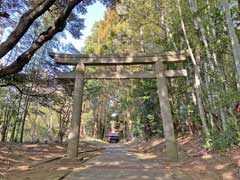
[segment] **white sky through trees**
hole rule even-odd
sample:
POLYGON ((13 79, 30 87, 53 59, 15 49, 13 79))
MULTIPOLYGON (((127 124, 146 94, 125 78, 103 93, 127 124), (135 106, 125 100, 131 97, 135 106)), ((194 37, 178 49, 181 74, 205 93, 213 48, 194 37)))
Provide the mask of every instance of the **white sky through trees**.
MULTIPOLYGON (((103 5, 98 1, 96 3, 92 5, 87 8, 88 11, 87 14, 84 15, 85 23, 85 27, 82 31, 83 36, 79 39, 74 39, 70 33, 66 31, 67 41, 68 43, 72 43, 77 50, 82 51, 80 50, 84 47, 86 38, 91 34, 91 31, 93 27, 95 22, 98 21, 102 20, 104 17, 104 13, 106 9, 107 8, 103 5)), ((64 39, 63 41, 65 41, 64 39)))

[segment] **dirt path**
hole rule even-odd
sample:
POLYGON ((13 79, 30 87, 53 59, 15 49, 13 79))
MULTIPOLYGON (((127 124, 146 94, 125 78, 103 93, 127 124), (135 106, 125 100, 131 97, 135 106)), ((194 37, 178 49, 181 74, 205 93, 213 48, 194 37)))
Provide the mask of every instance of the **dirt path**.
POLYGON ((89 140, 85 141, 81 141, 79 147, 79 151, 78 158, 70 159, 65 157, 66 149, 66 144, 9 144, 0 144, 0 180, 43 180, 56 180, 61 179, 67 175, 72 172, 73 169, 81 167, 83 163, 94 157, 98 156, 102 152, 104 144, 106 143, 93 140, 89 140))
POLYGON ((164 140, 156 138, 146 142, 139 142, 135 141, 127 144, 110 144, 92 139, 87 139, 80 142, 78 158, 70 159, 65 157, 66 149, 66 145, 56 144, 51 145, 45 144, 0 144, 0 179, 7 180, 58 180, 62 179, 71 180, 79 179, 86 180, 110 180, 137 179, 166 180, 170 179, 175 180, 240 180, 240 148, 237 146, 223 152, 208 152, 202 148, 199 138, 189 137, 178 139, 179 148, 179 152, 181 159, 179 162, 169 162, 165 156, 164 140))
POLYGON ((103 154, 87 162, 85 165, 78 169, 75 169, 70 175, 65 178, 65 180, 94 180, 98 179, 111 180, 124 180, 122 179, 129 180, 139 180, 143 179, 160 180, 189 180, 192 178, 180 172, 169 170, 161 165, 160 163, 155 161, 152 158, 150 161, 142 159, 139 155, 129 151, 125 145, 121 144, 111 144, 106 146, 106 148, 103 154))

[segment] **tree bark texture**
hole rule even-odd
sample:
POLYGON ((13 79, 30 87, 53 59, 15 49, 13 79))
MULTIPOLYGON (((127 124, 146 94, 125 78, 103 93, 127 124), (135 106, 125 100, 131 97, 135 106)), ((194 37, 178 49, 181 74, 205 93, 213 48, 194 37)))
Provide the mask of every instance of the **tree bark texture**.
POLYGON ((234 61, 237 74, 237 78, 238 86, 240 85, 240 46, 238 38, 236 32, 234 28, 234 24, 233 24, 228 0, 221 0, 221 3, 225 10, 226 21, 227 23, 229 36, 231 44, 233 56, 234 57, 234 61))
POLYGON ((22 143, 23 142, 23 138, 25 125, 27 115, 30 102, 30 96, 26 96, 25 104, 23 117, 22 120, 21 128, 20 137, 20 142, 22 143))
POLYGON ((194 71, 195 85, 195 89, 197 101, 199 112, 200 117, 204 130, 205 134, 207 135, 209 134, 209 130, 208 128, 205 114, 202 100, 201 95, 201 88, 200 84, 201 86, 200 77, 200 69, 199 65, 201 60, 200 57, 200 53, 198 49, 196 51, 196 62, 198 62, 194 67, 194 71))
POLYGON ((209 134, 209 130, 207 126, 205 113, 204 111, 200 87, 201 89, 201 84, 200 67, 199 68, 200 60, 200 54, 197 55, 196 60, 192 49, 189 41, 186 30, 185 25, 182 18, 182 11, 181 7, 180 0, 178 0, 178 9, 181 20, 181 26, 187 46, 189 55, 190 55, 192 62, 194 66, 194 68, 195 88, 197 103, 201 120, 204 128, 204 132, 207 134, 209 134))
POLYGON ((22 96, 24 95, 20 94, 20 98, 18 103, 17 116, 15 120, 14 121, 13 127, 10 139, 11 142, 14 142, 15 133, 17 125, 17 123, 19 120, 19 114, 21 106, 22 98, 22 96))

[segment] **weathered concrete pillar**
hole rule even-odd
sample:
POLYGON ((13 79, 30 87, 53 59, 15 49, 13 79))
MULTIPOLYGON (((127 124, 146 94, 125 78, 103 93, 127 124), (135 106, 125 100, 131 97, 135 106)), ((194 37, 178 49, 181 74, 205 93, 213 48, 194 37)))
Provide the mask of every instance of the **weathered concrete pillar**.
POLYGON ((163 121, 163 125, 164 133, 166 144, 166 148, 167 156, 172 160, 178 160, 178 153, 175 135, 174 132, 173 122, 172 118, 171 109, 168 97, 167 80, 164 74, 165 68, 164 64, 163 63, 159 61, 160 62, 156 62, 155 66, 156 74, 157 79, 158 93, 160 104, 161 116, 163 121))
POLYGON ((69 158, 77 157, 78 153, 79 137, 80 130, 81 116, 82 106, 83 96, 84 76, 84 64, 78 64, 76 68, 76 74, 74 90, 73 95, 72 115, 70 132, 69 134, 68 141, 67 154, 69 158))

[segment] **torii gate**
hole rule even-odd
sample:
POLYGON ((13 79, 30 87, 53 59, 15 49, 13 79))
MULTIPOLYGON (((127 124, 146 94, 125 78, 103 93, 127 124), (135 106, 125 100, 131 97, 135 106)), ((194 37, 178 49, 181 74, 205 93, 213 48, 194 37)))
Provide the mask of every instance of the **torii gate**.
POLYGON ((146 54, 146 53, 137 54, 119 55, 74 55, 64 54, 50 53, 50 56, 55 59, 56 63, 64 65, 76 65, 76 72, 68 73, 58 73, 58 78, 71 79, 75 78, 75 82, 73 96, 73 109, 72 114, 71 127, 68 139, 68 143, 67 152, 69 158, 77 157, 78 151, 80 125, 81 121, 81 116, 83 96, 84 79, 131 79, 129 78, 138 79, 146 79, 157 78, 158 95, 159 97, 161 114, 163 122, 163 126, 165 139, 167 156, 171 159, 178 159, 178 153, 176 140, 174 132, 173 122, 172 118, 171 109, 168 97, 167 81, 166 77, 170 77, 187 76, 187 72, 185 69, 177 70, 165 70, 166 68, 164 63, 177 63, 185 61, 187 55, 185 51, 180 51, 178 52, 167 52, 146 54), (155 71, 133 72, 105 72, 85 73, 85 66, 114 65, 133 65, 135 64, 151 64, 155 65, 155 71))

